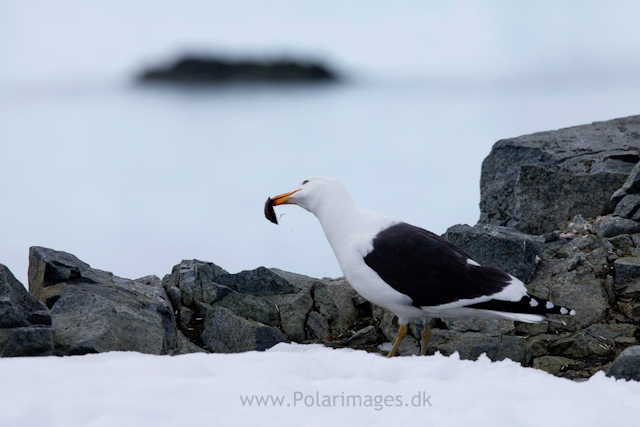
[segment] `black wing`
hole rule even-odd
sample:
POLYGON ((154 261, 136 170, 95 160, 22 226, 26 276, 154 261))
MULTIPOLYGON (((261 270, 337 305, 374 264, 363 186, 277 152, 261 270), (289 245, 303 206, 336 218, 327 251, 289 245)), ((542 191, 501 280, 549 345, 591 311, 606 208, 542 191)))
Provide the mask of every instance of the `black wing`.
POLYGON ((463 299, 470 299, 499 292, 507 286, 512 279, 508 274, 496 268, 476 266, 468 263, 470 256, 465 252, 438 235, 406 223, 400 223, 380 232, 373 240, 373 250, 364 259, 365 263, 379 274, 382 279, 396 290, 410 297, 415 307, 434 306, 453 302, 463 299))

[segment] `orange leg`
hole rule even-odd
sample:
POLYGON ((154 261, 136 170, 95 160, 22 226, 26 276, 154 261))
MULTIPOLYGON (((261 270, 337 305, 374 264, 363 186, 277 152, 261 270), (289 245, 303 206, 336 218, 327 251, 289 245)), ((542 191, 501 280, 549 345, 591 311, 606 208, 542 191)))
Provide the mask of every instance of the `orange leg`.
POLYGON ((428 323, 425 322, 423 331, 422 332, 421 336, 422 338, 420 355, 425 356, 426 354, 428 342, 429 342, 431 334, 431 330, 428 323))
POLYGON ((395 354, 400 344, 406 335, 408 329, 406 324, 404 325, 400 325, 395 343, 390 351, 387 356, 387 358, 393 357, 395 354))

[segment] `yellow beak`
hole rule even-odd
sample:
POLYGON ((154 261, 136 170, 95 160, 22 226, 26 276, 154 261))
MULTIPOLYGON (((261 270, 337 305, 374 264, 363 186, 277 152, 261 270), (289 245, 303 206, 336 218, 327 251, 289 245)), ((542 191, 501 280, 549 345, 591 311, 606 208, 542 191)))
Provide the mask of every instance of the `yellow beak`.
POLYGON ((299 189, 286 193, 285 193, 272 197, 271 199, 273 202, 273 206, 275 206, 283 204, 294 204, 291 202, 289 202, 289 200, 294 193, 298 191, 300 191, 300 189, 299 189))
POLYGON ((286 193, 278 195, 272 198, 268 198, 265 204, 264 212, 267 219, 275 224, 278 224, 277 218, 274 211, 273 206, 284 204, 294 204, 288 201, 292 197, 290 196, 301 189, 298 189, 291 192, 286 193))

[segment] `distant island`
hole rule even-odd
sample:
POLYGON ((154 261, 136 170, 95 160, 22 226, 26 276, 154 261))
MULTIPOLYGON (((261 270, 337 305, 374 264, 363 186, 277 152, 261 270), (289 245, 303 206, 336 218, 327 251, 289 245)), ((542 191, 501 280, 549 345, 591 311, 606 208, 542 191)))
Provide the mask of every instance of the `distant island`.
POLYGON ((232 60, 215 57, 206 57, 186 56, 166 68, 149 69, 143 72, 137 79, 141 82, 158 82, 176 84, 211 84, 242 83, 271 83, 275 84, 298 83, 333 82, 338 80, 338 76, 325 65, 317 62, 297 61, 288 59, 266 60, 232 60))

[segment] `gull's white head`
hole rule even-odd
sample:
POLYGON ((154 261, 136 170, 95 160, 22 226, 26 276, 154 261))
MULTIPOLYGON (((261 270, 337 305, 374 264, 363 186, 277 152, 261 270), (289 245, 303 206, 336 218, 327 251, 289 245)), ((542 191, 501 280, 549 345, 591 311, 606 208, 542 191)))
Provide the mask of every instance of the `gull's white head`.
POLYGON ((292 191, 269 198, 265 207, 265 214, 271 221, 276 223, 274 213, 271 217, 268 212, 274 206, 285 204, 295 204, 317 215, 322 209, 330 205, 334 206, 338 204, 349 203, 353 203, 351 197, 345 188, 339 181, 325 177, 313 177, 304 180, 292 191))

